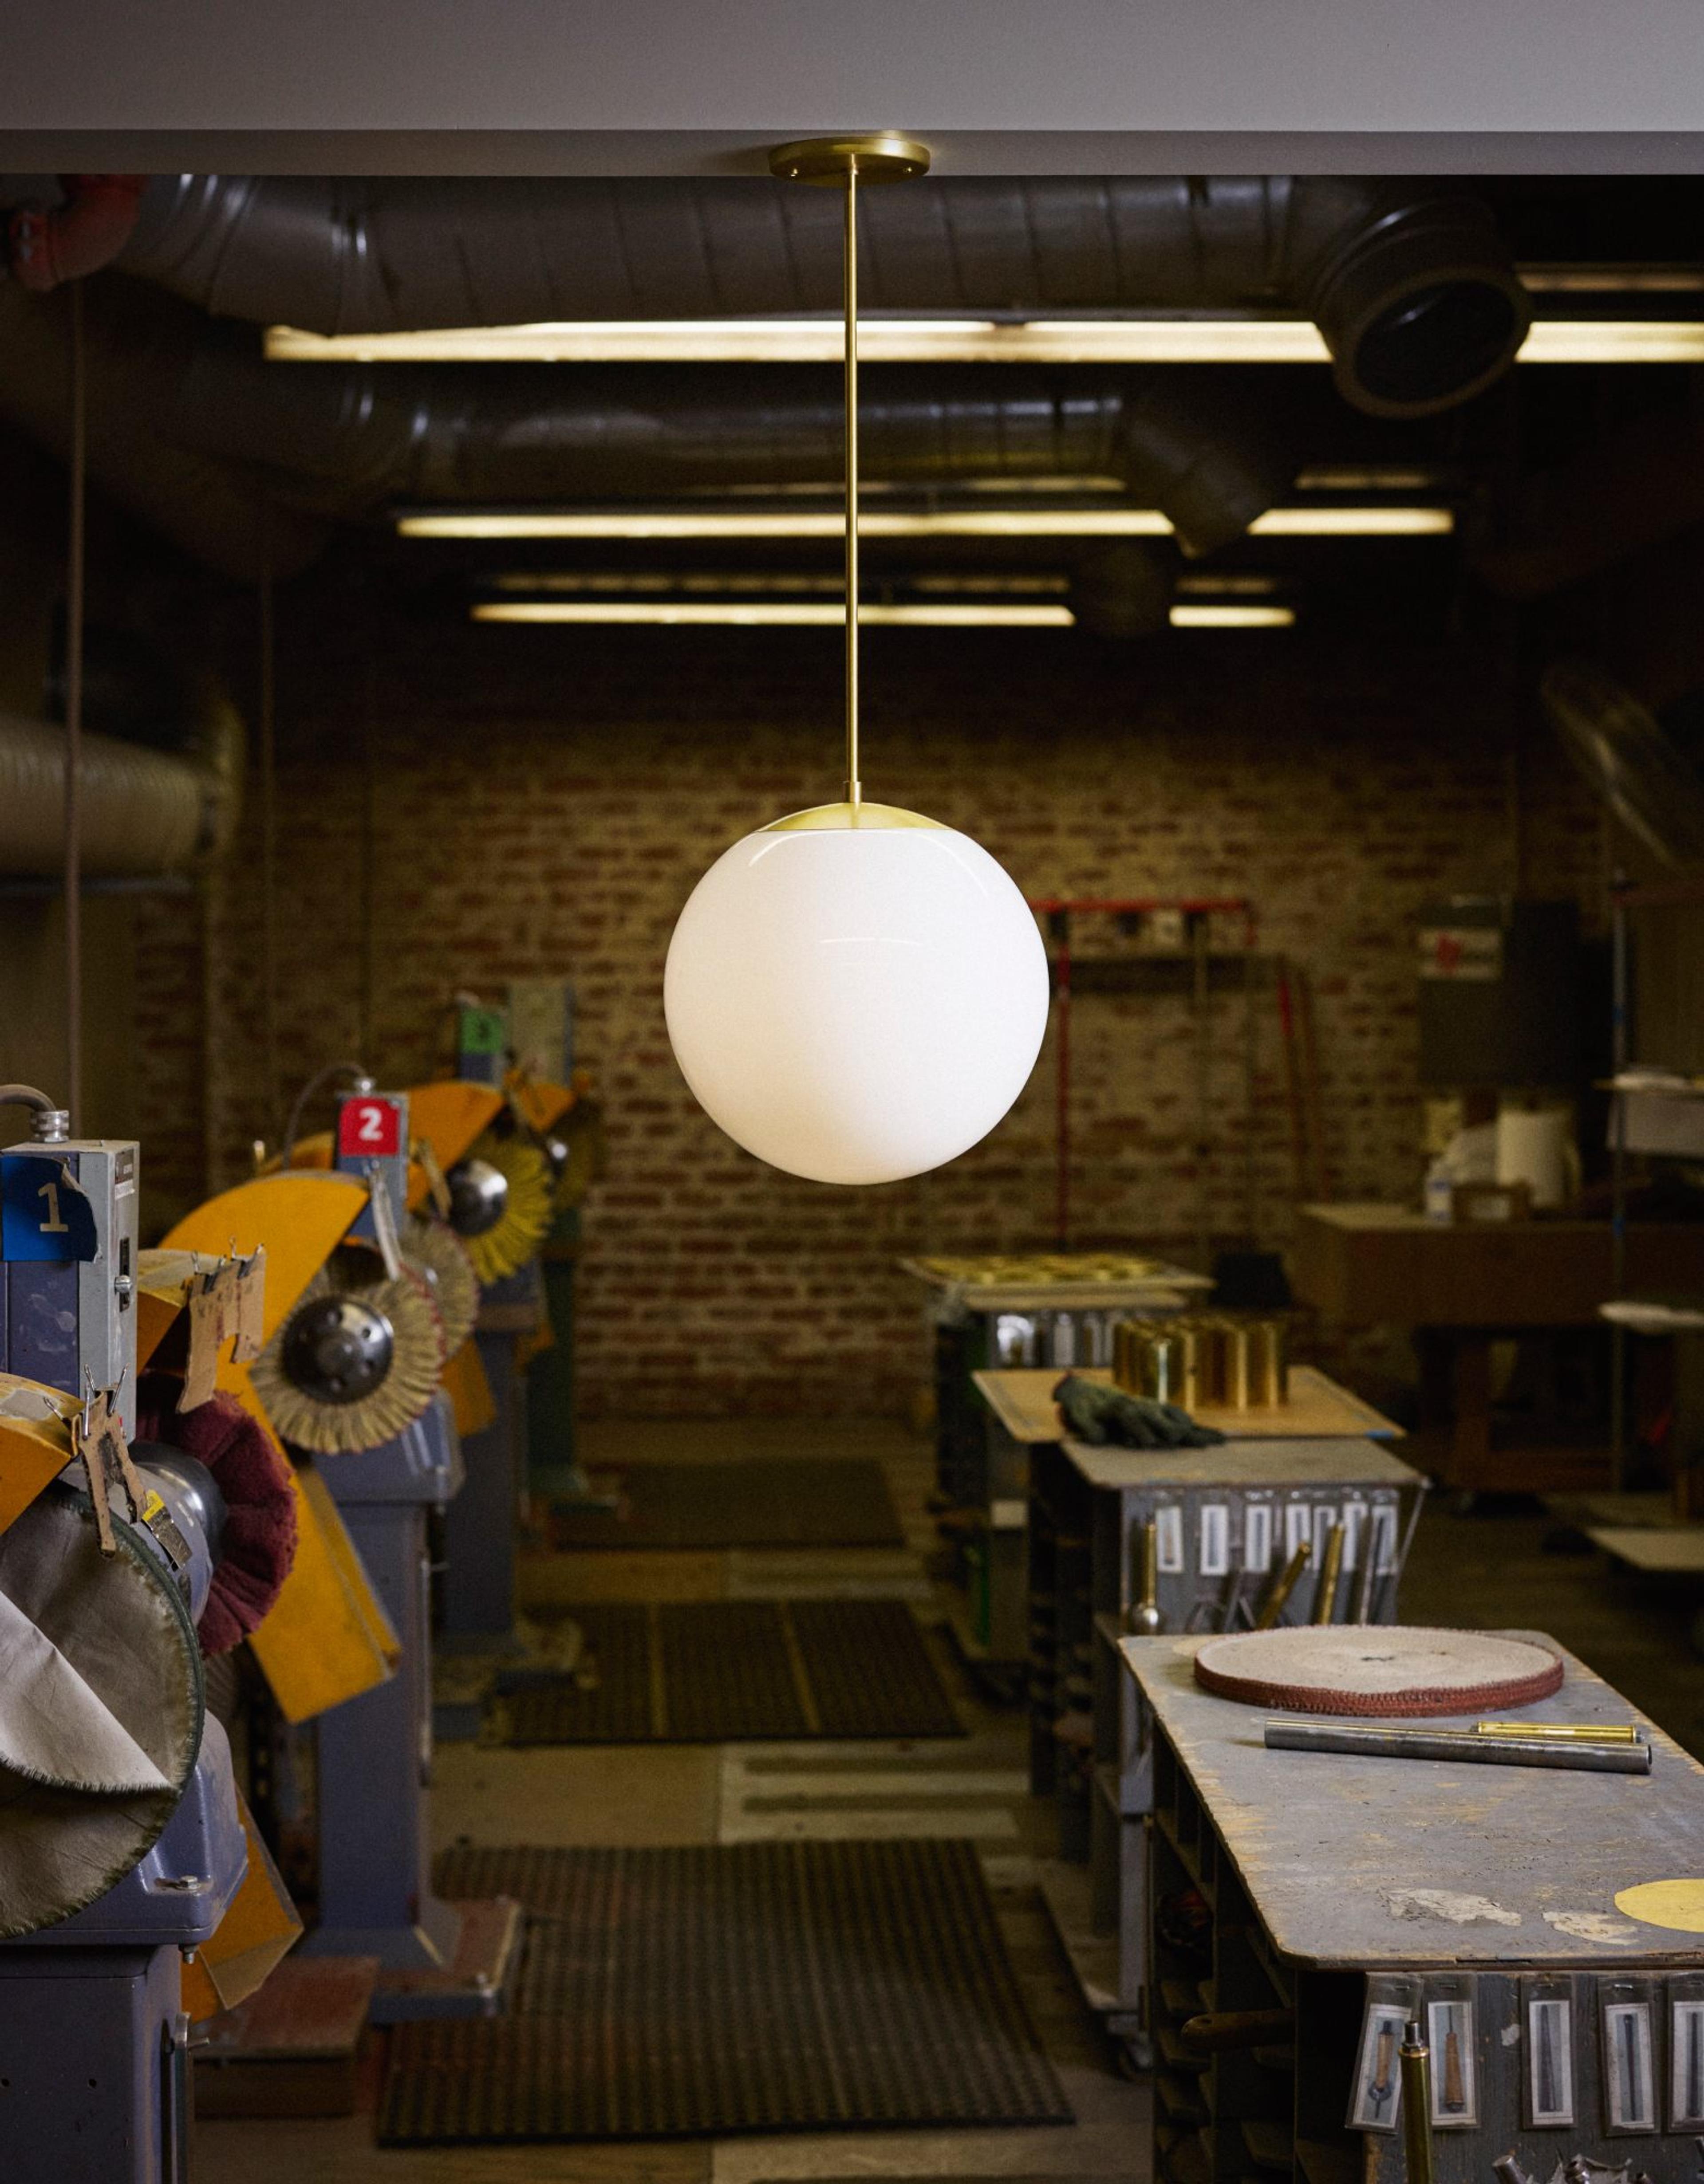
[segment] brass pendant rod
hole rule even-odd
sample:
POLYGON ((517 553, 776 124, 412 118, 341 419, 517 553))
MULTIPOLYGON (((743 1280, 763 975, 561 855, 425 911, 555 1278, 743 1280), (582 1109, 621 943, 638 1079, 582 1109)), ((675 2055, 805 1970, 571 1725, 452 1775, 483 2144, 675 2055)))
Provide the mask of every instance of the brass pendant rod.
MULTIPOLYGON (((859 743, 859 669, 858 319, 858 202, 860 180, 875 183, 903 180, 926 173, 931 162, 928 147, 891 131, 864 135, 801 141, 776 147, 769 153, 769 170, 777 179, 844 189, 843 265, 845 449, 845 647, 846 781, 843 808, 856 826, 862 805, 859 743)), ((895 814, 882 806, 884 825, 895 823, 895 814)))
POLYGON ((845 185, 843 258, 845 450, 846 488, 845 572, 846 655, 845 682, 846 773, 845 799, 856 814, 862 800, 859 766, 859 705, 858 517, 858 500, 857 158, 848 159, 845 185))

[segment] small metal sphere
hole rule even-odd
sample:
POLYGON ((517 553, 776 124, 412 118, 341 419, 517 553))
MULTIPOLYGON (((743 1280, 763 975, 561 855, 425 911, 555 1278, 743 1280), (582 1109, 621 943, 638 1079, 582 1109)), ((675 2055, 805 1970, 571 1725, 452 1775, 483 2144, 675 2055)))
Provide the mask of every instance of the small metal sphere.
POLYGON ((508 1203, 509 1179, 493 1164, 479 1158, 468 1158, 453 1167, 446 1178, 450 1195, 450 1224, 457 1234, 466 1237, 477 1237, 489 1233, 501 1218, 508 1203))
POLYGON ((287 1377, 305 1394, 332 1406, 354 1403, 372 1396, 383 1385, 391 1368, 394 1351, 394 1331, 384 1314, 356 1296, 317 1297, 298 1311, 285 1332, 280 1362, 287 1377))

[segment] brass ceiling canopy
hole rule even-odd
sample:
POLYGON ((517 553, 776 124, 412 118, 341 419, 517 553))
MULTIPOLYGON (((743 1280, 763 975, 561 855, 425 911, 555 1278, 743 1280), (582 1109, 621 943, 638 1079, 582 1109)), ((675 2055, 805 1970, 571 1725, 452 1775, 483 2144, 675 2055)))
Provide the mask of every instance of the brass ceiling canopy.
POLYGON ((768 157, 771 173, 778 179, 824 187, 842 187, 851 171, 866 183, 913 179, 929 171, 932 154, 926 146, 895 131, 880 131, 837 137, 802 140, 773 148, 768 157))

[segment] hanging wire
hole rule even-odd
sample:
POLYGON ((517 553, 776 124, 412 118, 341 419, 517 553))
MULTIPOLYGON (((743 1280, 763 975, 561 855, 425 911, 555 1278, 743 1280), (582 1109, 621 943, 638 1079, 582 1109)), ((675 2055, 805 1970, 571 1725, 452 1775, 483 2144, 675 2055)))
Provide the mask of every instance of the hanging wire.
POLYGON ((282 1095, 281 1081, 277 1006, 277 865, 276 642, 274 588, 269 536, 263 515, 262 552, 259 596, 259 724, 261 853, 260 856, 263 1112, 269 1120, 282 1120, 282 1095))
POLYGON ((82 958, 81 808, 87 561, 86 499, 87 460, 87 356, 83 285, 80 280, 70 285, 71 330, 70 446, 64 698, 66 743, 64 827, 64 901, 66 1039, 66 1104, 74 1135, 82 1120, 82 958))
POLYGON ((362 1055, 376 1052, 374 1034, 377 974, 376 917, 377 899, 377 843, 378 787, 377 748, 377 674, 376 660, 370 644, 365 665, 361 759, 362 771, 360 922, 360 980, 357 1046, 362 1055))

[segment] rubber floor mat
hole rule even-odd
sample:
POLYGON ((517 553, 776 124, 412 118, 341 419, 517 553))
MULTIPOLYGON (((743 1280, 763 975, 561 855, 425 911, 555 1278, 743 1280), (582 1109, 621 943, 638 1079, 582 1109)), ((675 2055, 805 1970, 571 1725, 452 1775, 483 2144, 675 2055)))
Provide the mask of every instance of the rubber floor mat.
POLYGON ((880 1463, 869 1459, 783 1458, 697 1464, 635 1464, 595 1477, 597 1488, 612 1487, 618 1497, 614 1508, 559 1507, 550 1520, 552 1544, 558 1548, 751 1548, 892 1546, 903 1545, 903 1535, 880 1463))
POLYGON ((439 1886, 449 1896, 512 1895, 529 1913, 516 2008, 501 2019, 422 2021, 395 2029, 380 2112, 378 2140, 386 2146, 718 2135, 754 2131, 1069 2124, 1071 2110, 1025 2011, 974 1848, 962 1842, 904 1841, 570 1851, 457 1847, 441 1862, 439 1886))
POLYGON ((909 1607, 899 1600, 813 1600, 594 1605, 573 1611, 584 1639, 580 1664, 573 1673, 521 1669, 500 1674, 489 1708, 493 1730, 513 1745, 671 1741, 696 1742, 954 1736, 964 1730, 909 1607))

